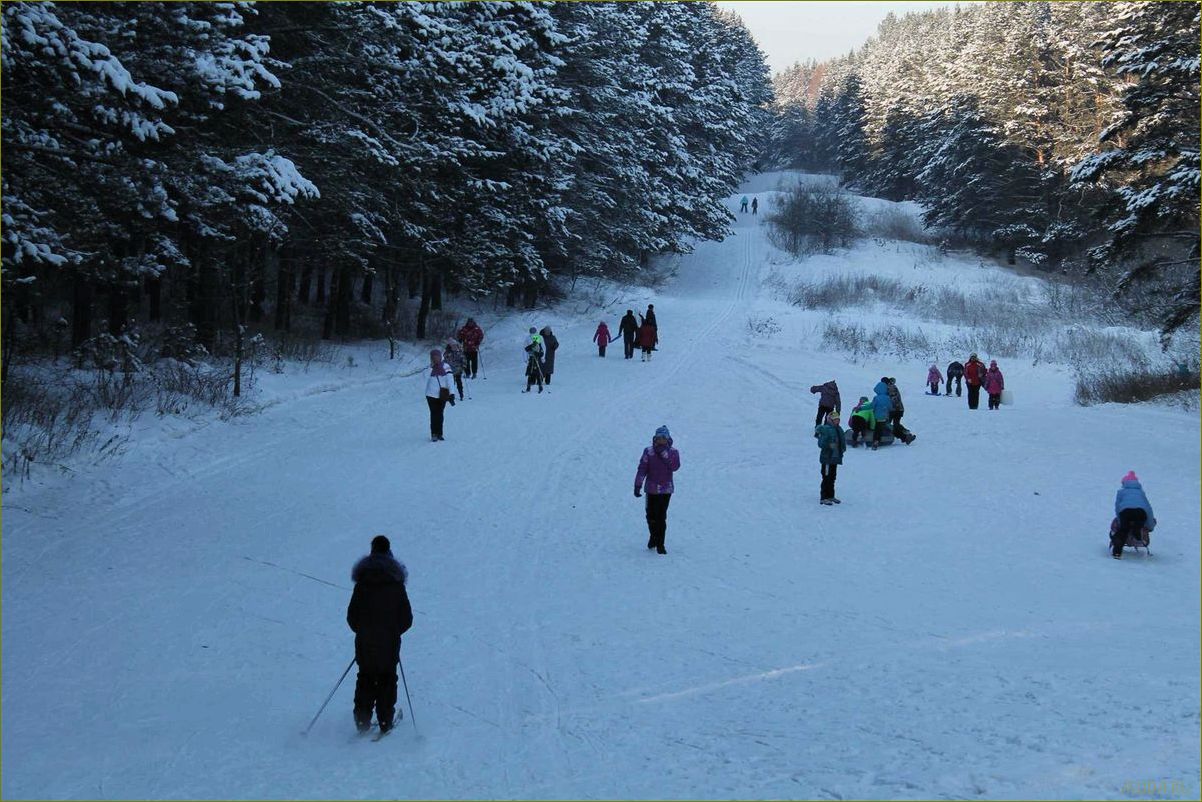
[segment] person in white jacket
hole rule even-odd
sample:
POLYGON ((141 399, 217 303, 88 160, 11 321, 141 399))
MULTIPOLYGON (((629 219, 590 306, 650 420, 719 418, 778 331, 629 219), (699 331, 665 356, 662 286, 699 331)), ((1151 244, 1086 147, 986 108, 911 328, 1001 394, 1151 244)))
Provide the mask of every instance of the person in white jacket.
POLYGON ((453 379, 451 366, 445 362, 441 350, 435 349, 430 351, 430 367, 427 379, 425 392, 430 414, 431 442, 443 441, 443 422, 445 406, 449 402, 453 407, 455 403, 452 381, 453 379))

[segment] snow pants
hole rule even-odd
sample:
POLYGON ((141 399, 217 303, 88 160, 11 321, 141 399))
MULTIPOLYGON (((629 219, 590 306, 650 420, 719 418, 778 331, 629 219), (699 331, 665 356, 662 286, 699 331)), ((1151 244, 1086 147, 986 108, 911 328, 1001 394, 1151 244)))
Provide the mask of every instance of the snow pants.
POLYGON ((853 415, 850 419, 850 427, 852 430, 852 445, 855 446, 860 442, 867 439, 869 428, 868 422, 862 417, 853 415))
POLYGON ((952 383, 954 378, 956 387, 955 391, 957 397, 961 397, 962 393, 962 374, 949 374, 946 381, 947 386, 946 395, 950 396, 952 392, 952 383))
POLYGON ((940 383, 936 381, 930 383, 930 389, 932 395, 939 395, 940 383))
POLYGON ((818 407, 817 413, 815 421, 815 426, 821 425, 826 415, 833 411, 833 407, 828 407, 820 404, 818 407))
POLYGON ((1137 539, 1142 539, 1142 529, 1147 521, 1147 514, 1143 509, 1134 508, 1121 510, 1118 516, 1119 524, 1116 531, 1112 533, 1111 540, 1112 553, 1120 556, 1130 534, 1137 539))
POLYGON ((978 409, 980 392, 981 388, 980 385, 969 383, 968 386, 968 408, 974 410, 978 409))
POLYGON ((460 401, 464 399, 463 373, 454 373, 453 375, 454 383, 457 389, 460 401))
POLYGON ((822 478, 820 488, 820 500, 832 499, 835 495, 835 484, 837 473, 837 465, 833 464, 821 464, 821 474, 822 478))
POLYGON ((474 379, 478 371, 479 360, 477 351, 465 351, 465 365, 464 363, 465 372, 468 378, 474 379))
POLYGON ((626 337, 623 339, 625 359, 632 359, 635 347, 635 343, 633 337, 626 337))
POLYGON ((1000 403, 1001 393, 988 393, 988 409, 995 410, 1000 408, 1000 403))
POLYGON ((434 398, 426 396, 430 412, 430 426, 431 436, 435 438, 441 438, 443 435, 443 426, 445 406, 447 402, 441 398, 434 398))
POLYGON ((606 356, 607 343, 598 342, 598 346, 599 356, 603 358, 606 356))
POLYGON ((389 671, 367 670, 361 666, 357 676, 354 700, 354 720, 359 727, 365 727, 371 723, 373 708, 376 714, 377 722, 386 729, 392 726, 397 698, 397 674, 395 666, 389 671))
POLYGON ((658 549, 664 549, 666 532, 667 512, 672 494, 656 494, 646 493, 646 517, 649 533, 649 548, 654 547, 658 549))
POLYGON ((901 423, 901 419, 905 413, 892 412, 890 416, 889 422, 894 435, 898 439, 903 441, 909 436, 910 432, 901 423))

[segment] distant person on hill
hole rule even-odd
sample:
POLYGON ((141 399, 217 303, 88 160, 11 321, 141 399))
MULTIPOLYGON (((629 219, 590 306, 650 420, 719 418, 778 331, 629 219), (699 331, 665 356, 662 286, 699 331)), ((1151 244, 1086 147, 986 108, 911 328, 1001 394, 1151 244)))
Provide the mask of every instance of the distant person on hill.
POLYGON ((639 344, 642 350, 641 361, 650 361, 652 357, 652 353, 658 341, 657 330, 653 322, 645 318, 639 329, 639 344))
POLYGON ((444 441, 443 428, 445 407, 448 403, 453 406, 455 402, 452 386, 452 372, 450 366, 445 362, 441 351, 435 349, 430 351, 430 369, 428 374, 425 392, 430 414, 431 442, 444 441))
POLYGON ((896 379, 892 377, 887 378, 883 377, 882 381, 886 383, 889 397, 892 406, 889 419, 894 436, 909 446, 917 437, 904 427, 901 422, 904 412, 904 406, 899 389, 896 384, 896 379))
POLYGON ((1150 534, 1156 526, 1156 520, 1149 502, 1140 482, 1132 470, 1121 479, 1121 488, 1117 491, 1115 501, 1115 520, 1111 527, 1111 540, 1112 556, 1116 559, 1121 559, 1122 551, 1129 535, 1146 543, 1150 542, 1150 534))
POLYGON ((460 401, 464 400, 464 393, 463 376, 465 365, 465 354, 456 340, 452 339, 447 342, 444 351, 444 359, 450 367, 455 385, 460 401))
POLYGON ((816 428, 817 444, 820 451, 820 470, 821 474, 820 495, 820 503, 827 506, 842 503, 835 495, 835 484, 837 473, 837 467, 841 464, 846 448, 845 436, 840 423, 839 411, 833 411, 826 416, 825 421, 816 428))
POLYGON ((598 347, 599 356, 603 358, 606 356, 607 345, 615 339, 611 335, 606 322, 601 321, 598 326, 593 338, 598 347))
POLYGON ((980 392, 985 376, 986 370, 985 366, 978 358, 977 353, 972 353, 964 368, 965 381, 968 386, 968 408, 974 410, 978 409, 980 392))
POLYGON ((841 402, 839 390, 836 381, 833 379, 823 384, 811 386, 810 392, 820 394, 815 422, 815 427, 821 425, 827 415, 831 412, 841 410, 841 402))
POLYGON ((625 316, 621 319, 619 327, 619 333, 622 337, 624 345, 624 359, 632 359, 639 329, 639 325, 632 310, 628 309, 625 316))
POLYGON ((559 343, 550 326, 545 326, 540 332, 543 339, 544 347, 544 355, 542 367, 544 380, 547 385, 551 384, 551 380, 555 367, 555 358, 559 343))
POLYGON ((537 382, 540 394, 544 391, 543 382, 542 361, 545 353, 542 338, 536 331, 535 327, 531 326, 529 330, 530 340, 525 349, 527 356, 526 372, 527 384, 524 392, 530 392, 533 384, 537 382))
POLYGON ((668 427, 664 425, 659 427, 654 433, 652 445, 643 450, 636 473, 634 491, 636 499, 646 490, 646 518, 649 532, 648 549, 655 549, 660 554, 666 554, 665 544, 667 511, 674 488, 673 473, 680 469, 680 454, 674 447, 668 427))
POLYGON ((883 379, 874 388, 874 397, 872 403, 873 415, 875 419, 873 430, 872 450, 877 450, 892 410, 892 405, 889 395, 887 383, 883 379))
POLYGON ((983 385, 988 396, 988 408, 991 410, 996 410, 1000 408, 1001 396, 1004 389, 1004 377, 997 365, 996 360, 991 360, 990 365, 985 375, 983 385))
POLYGON ((758 208, 758 197, 752 198, 751 207, 751 212, 753 215, 757 214, 758 208))
POLYGON ((406 589, 407 573, 405 566, 396 560, 391 551, 388 538, 380 534, 371 541, 370 554, 357 561, 352 570, 353 591, 346 615, 348 625, 355 635, 354 648, 358 671, 354 699, 353 717, 359 733, 370 730, 373 708, 382 735, 393 727, 397 693, 397 666, 400 660, 401 637, 412 627, 413 615, 406 589))
POLYGON ((962 392, 962 378, 964 374, 964 365, 957 361, 952 361, 947 368, 947 384, 946 395, 950 396, 952 392, 952 384, 954 378, 956 396, 961 398, 962 392))
POLYGON ((465 373, 469 379, 475 379, 479 368, 479 349, 484 337, 484 332, 473 318, 469 317, 464 326, 457 332, 457 338, 463 346, 465 359, 465 373))
POLYGON ((748 196, 744 195, 741 200, 740 207, 740 212, 745 213, 748 211, 748 205, 749 201, 748 196))
POLYGON ((939 370, 936 363, 933 362, 928 370, 927 383, 930 388, 930 395, 940 395, 940 387, 943 382, 943 376, 939 370))
POLYGON ((852 447, 858 447, 861 441, 866 441, 869 433, 875 430, 876 421, 873 408, 873 403, 865 396, 861 396, 858 404, 854 407, 849 420, 850 427, 852 431, 851 443, 852 447))

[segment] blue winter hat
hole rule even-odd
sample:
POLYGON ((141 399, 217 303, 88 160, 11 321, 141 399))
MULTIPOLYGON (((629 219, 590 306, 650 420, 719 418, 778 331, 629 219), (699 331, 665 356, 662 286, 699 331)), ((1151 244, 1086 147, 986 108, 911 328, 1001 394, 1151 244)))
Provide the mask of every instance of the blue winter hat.
POLYGON ((662 437, 666 439, 671 439, 670 431, 666 425, 662 425, 656 429, 654 437, 657 438, 662 437))

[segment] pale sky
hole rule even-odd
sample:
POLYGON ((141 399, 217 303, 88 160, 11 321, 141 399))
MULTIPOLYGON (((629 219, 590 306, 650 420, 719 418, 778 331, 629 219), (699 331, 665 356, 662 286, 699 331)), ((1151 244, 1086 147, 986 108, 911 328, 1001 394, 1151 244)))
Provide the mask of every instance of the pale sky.
POLYGON ((955 4, 951 2, 820 2, 770 0, 766 2, 717 2, 718 6, 732 10, 739 14, 767 57, 769 66, 774 74, 796 62, 813 58, 820 61, 845 54, 863 43, 874 34, 879 23, 890 11, 900 16, 909 11, 920 11, 955 4))

